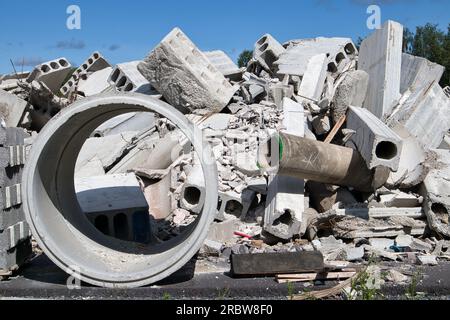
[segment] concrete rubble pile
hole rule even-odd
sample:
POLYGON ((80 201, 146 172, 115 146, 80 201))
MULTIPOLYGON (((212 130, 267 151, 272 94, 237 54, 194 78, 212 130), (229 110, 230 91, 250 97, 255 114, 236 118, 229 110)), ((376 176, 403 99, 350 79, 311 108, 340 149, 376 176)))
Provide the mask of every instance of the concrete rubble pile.
MULTIPOLYGON (((435 264, 442 259, 449 259, 450 161, 450 101, 448 88, 442 89, 438 84, 444 68, 422 58, 402 53, 402 25, 388 20, 382 27, 363 41, 359 51, 350 38, 293 39, 282 44, 268 33, 255 42, 253 57, 245 68, 238 68, 222 50, 203 52, 179 29, 175 28, 141 61, 126 62, 113 66, 97 51, 75 71, 64 57, 39 65, 30 73, 6 75, 0 78, 0 110, 4 127, 20 127, 17 132, 28 132, 32 153, 34 140, 38 140, 54 116, 83 103, 119 93, 140 93, 151 99, 166 102, 187 117, 211 148, 217 170, 218 195, 215 216, 197 259, 226 265, 233 254, 319 251, 326 262, 341 261, 363 262, 373 256, 386 260, 435 264)), ((203 212, 208 198, 204 168, 186 134, 170 119, 154 112, 139 112, 137 107, 133 112, 115 116, 96 128, 86 140, 76 160, 74 186, 79 204, 89 221, 105 235, 127 241, 149 244, 169 242, 191 227, 203 212)), ((11 268, 1 263, 16 244, 0 245, 0 270, 11 268)), ((4 207, 0 219, 0 238, 10 224, 4 225, 8 207, 4 207)), ((29 239, 19 206, 17 212, 23 238, 29 239)), ((20 179, 12 181, 2 180, 1 190, 20 183, 20 179)), ((13 142, 5 142, 4 148, 23 144, 23 140, 13 142)))

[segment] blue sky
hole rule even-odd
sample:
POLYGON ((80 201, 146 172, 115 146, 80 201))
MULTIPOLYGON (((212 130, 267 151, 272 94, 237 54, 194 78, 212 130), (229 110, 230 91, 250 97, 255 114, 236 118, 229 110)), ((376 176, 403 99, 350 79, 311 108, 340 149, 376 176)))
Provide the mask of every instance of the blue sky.
POLYGON ((139 0, 118 1, 114 0, 42 0, 38 1, 0 1, 0 74, 11 73, 12 69, 9 59, 15 61, 19 70, 25 60, 25 70, 30 69, 37 63, 63 56, 75 64, 83 62, 93 51, 99 50, 112 64, 141 59, 174 27, 178 26, 194 41, 201 50, 223 49, 235 60, 243 49, 252 48, 255 41, 265 33, 270 33, 281 42, 291 39, 336 36, 350 37, 355 40, 370 33, 366 26, 367 15, 366 10, 368 5, 374 3, 381 7, 382 20, 393 19, 414 30, 416 26, 430 22, 438 24, 445 31, 450 20, 450 0, 286 0, 282 1, 248 0, 184 0, 149 1, 139 0), (67 7, 74 4, 81 8, 81 30, 67 30, 66 21, 69 16, 66 12, 67 7))

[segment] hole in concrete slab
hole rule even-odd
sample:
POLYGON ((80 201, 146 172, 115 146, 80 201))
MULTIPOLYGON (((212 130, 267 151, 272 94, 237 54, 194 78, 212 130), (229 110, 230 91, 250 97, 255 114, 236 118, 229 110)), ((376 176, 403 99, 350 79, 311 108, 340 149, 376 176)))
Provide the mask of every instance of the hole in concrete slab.
POLYGON ((62 59, 61 60, 60 58, 59 63, 62 67, 66 67, 68 64, 68 62, 66 60, 62 59))
POLYGON ((88 61, 89 64, 92 64, 93 63, 93 59, 91 57, 88 61))
POLYGON ((87 64, 83 64, 82 66, 84 70, 85 68, 85 71, 88 67, 88 65, 87 64))
POLYGON ((276 226, 281 224, 285 225, 289 225, 288 226, 292 224, 292 214, 290 210, 285 210, 283 214, 273 222, 273 226, 276 226))
POLYGON ((120 70, 118 69, 116 69, 111 76, 111 81, 116 82, 120 74, 120 70))
POLYGON ((438 219, 443 223, 448 224, 449 222, 449 215, 448 211, 444 205, 440 203, 433 203, 431 207, 432 212, 434 212, 438 219))
POLYGON ((375 153, 378 158, 388 160, 393 159, 397 154, 397 148, 395 144, 391 142, 387 141, 383 141, 379 143, 378 143, 376 147, 375 153))
POLYGON ((51 68, 55 70, 59 69, 59 67, 58 63, 54 62, 51 62, 50 64, 51 68))
POLYGON ((104 215, 100 215, 96 217, 94 224, 97 229, 103 233, 103 234, 108 235, 108 218, 104 215))
POLYGON ((263 52, 267 49, 269 45, 267 44, 269 43, 266 43, 262 46, 261 46, 260 50, 263 52))
POLYGON ((70 81, 68 82, 69 86, 72 86, 74 84, 72 83, 74 82, 70 81))
POLYGON ((129 83, 125 86, 124 91, 129 92, 133 90, 133 84, 131 83, 129 83))
POLYGON ((335 59, 337 64, 338 64, 345 59, 345 55, 341 52, 336 55, 336 59, 335 59))
POLYGON ((124 76, 122 76, 117 83, 117 87, 120 88, 124 86, 127 81, 127 78, 124 76))
POLYGON ((198 188, 190 186, 191 187, 187 187, 184 192, 184 199, 191 205, 195 205, 199 204, 201 195, 201 191, 198 188))
POLYGON ((242 214, 243 207, 241 203, 235 200, 229 200, 226 205, 225 209, 225 213, 233 215, 237 217, 240 217, 242 214))
POLYGON ((128 240, 128 235, 129 237, 128 230, 128 222, 127 217, 124 213, 120 213, 115 216, 113 221, 115 236, 116 238, 124 240, 128 240))
POLYGON ((41 66, 41 71, 45 73, 49 71, 50 71, 50 67, 47 65, 45 64, 41 66))
POLYGON ((258 42, 259 45, 262 45, 265 41, 266 43, 267 37, 268 36, 263 36, 258 42))
POLYGON ((354 54, 356 50, 356 49, 352 43, 348 43, 344 48, 345 52, 348 54, 354 54))
POLYGON ((336 64, 334 62, 330 62, 328 65, 328 72, 334 73, 338 71, 336 64))
POLYGON ((95 58, 93 59, 98 59, 99 58, 99 54, 95 53, 94 53, 93 57, 95 58))

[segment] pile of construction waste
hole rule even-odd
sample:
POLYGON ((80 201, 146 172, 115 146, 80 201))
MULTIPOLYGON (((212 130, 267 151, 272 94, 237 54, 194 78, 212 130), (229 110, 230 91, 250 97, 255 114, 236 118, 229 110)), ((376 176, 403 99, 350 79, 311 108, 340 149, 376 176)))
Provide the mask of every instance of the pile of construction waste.
MULTIPOLYGON (((450 199, 450 89, 438 86, 445 68, 425 59, 402 53, 403 26, 389 20, 364 41, 358 50, 350 38, 295 39, 281 44, 268 33, 256 42, 252 59, 245 68, 238 68, 223 51, 201 52, 178 27, 171 31, 145 59, 111 66, 97 51, 75 70, 64 57, 42 64, 29 73, 16 73, 0 77, 0 111, 4 127, 21 127, 29 134, 18 142, 2 138, 2 158, 9 159, 9 166, 22 165, 27 160, 11 161, 17 144, 28 151, 47 123, 63 109, 70 109, 73 103, 114 92, 136 92, 164 101, 183 113, 198 128, 202 129, 202 136, 210 145, 217 164, 218 203, 214 221, 200 251, 199 259, 228 262, 231 255, 291 252, 321 252, 325 261, 363 261, 375 256, 385 260, 437 264, 440 259, 450 259, 450 232, 449 221, 450 199)), ((141 243, 161 243, 179 235, 201 215, 206 195, 204 173, 192 147, 181 130, 168 119, 155 113, 135 112, 114 117, 94 130, 83 146, 75 166, 75 188, 80 206, 95 227, 108 236, 141 243)), ((3 219, 20 209, 20 188, 11 191, 21 180, 1 179, 2 200, 8 201, 0 215, 0 271, 8 272, 23 261, 11 259, 19 243, 29 242, 30 234, 22 213, 8 223, 3 219), (2 243, 12 238, 15 243, 2 243)))

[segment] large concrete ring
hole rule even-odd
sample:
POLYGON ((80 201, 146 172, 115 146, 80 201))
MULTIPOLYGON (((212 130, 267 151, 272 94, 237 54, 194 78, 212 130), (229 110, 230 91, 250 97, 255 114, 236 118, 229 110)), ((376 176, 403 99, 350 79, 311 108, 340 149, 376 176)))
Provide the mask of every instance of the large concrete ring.
POLYGON ((195 126, 181 113, 168 104, 145 95, 132 93, 94 96, 75 103, 55 116, 40 133, 33 145, 24 171, 22 191, 25 215, 33 234, 39 245, 48 257, 63 270, 81 280, 91 284, 106 287, 130 288, 150 284, 165 278, 185 265, 198 251, 207 235, 208 229, 214 218, 217 205, 217 167, 208 144, 201 137, 201 131, 195 126), (203 210, 196 220, 181 235, 162 243, 146 245, 123 241, 104 235, 91 224, 81 210, 76 197, 74 185, 74 170, 77 157, 84 142, 98 126, 109 119, 121 114, 138 111, 156 112, 173 122, 186 136, 191 142, 201 162, 205 181, 206 196, 203 210))

